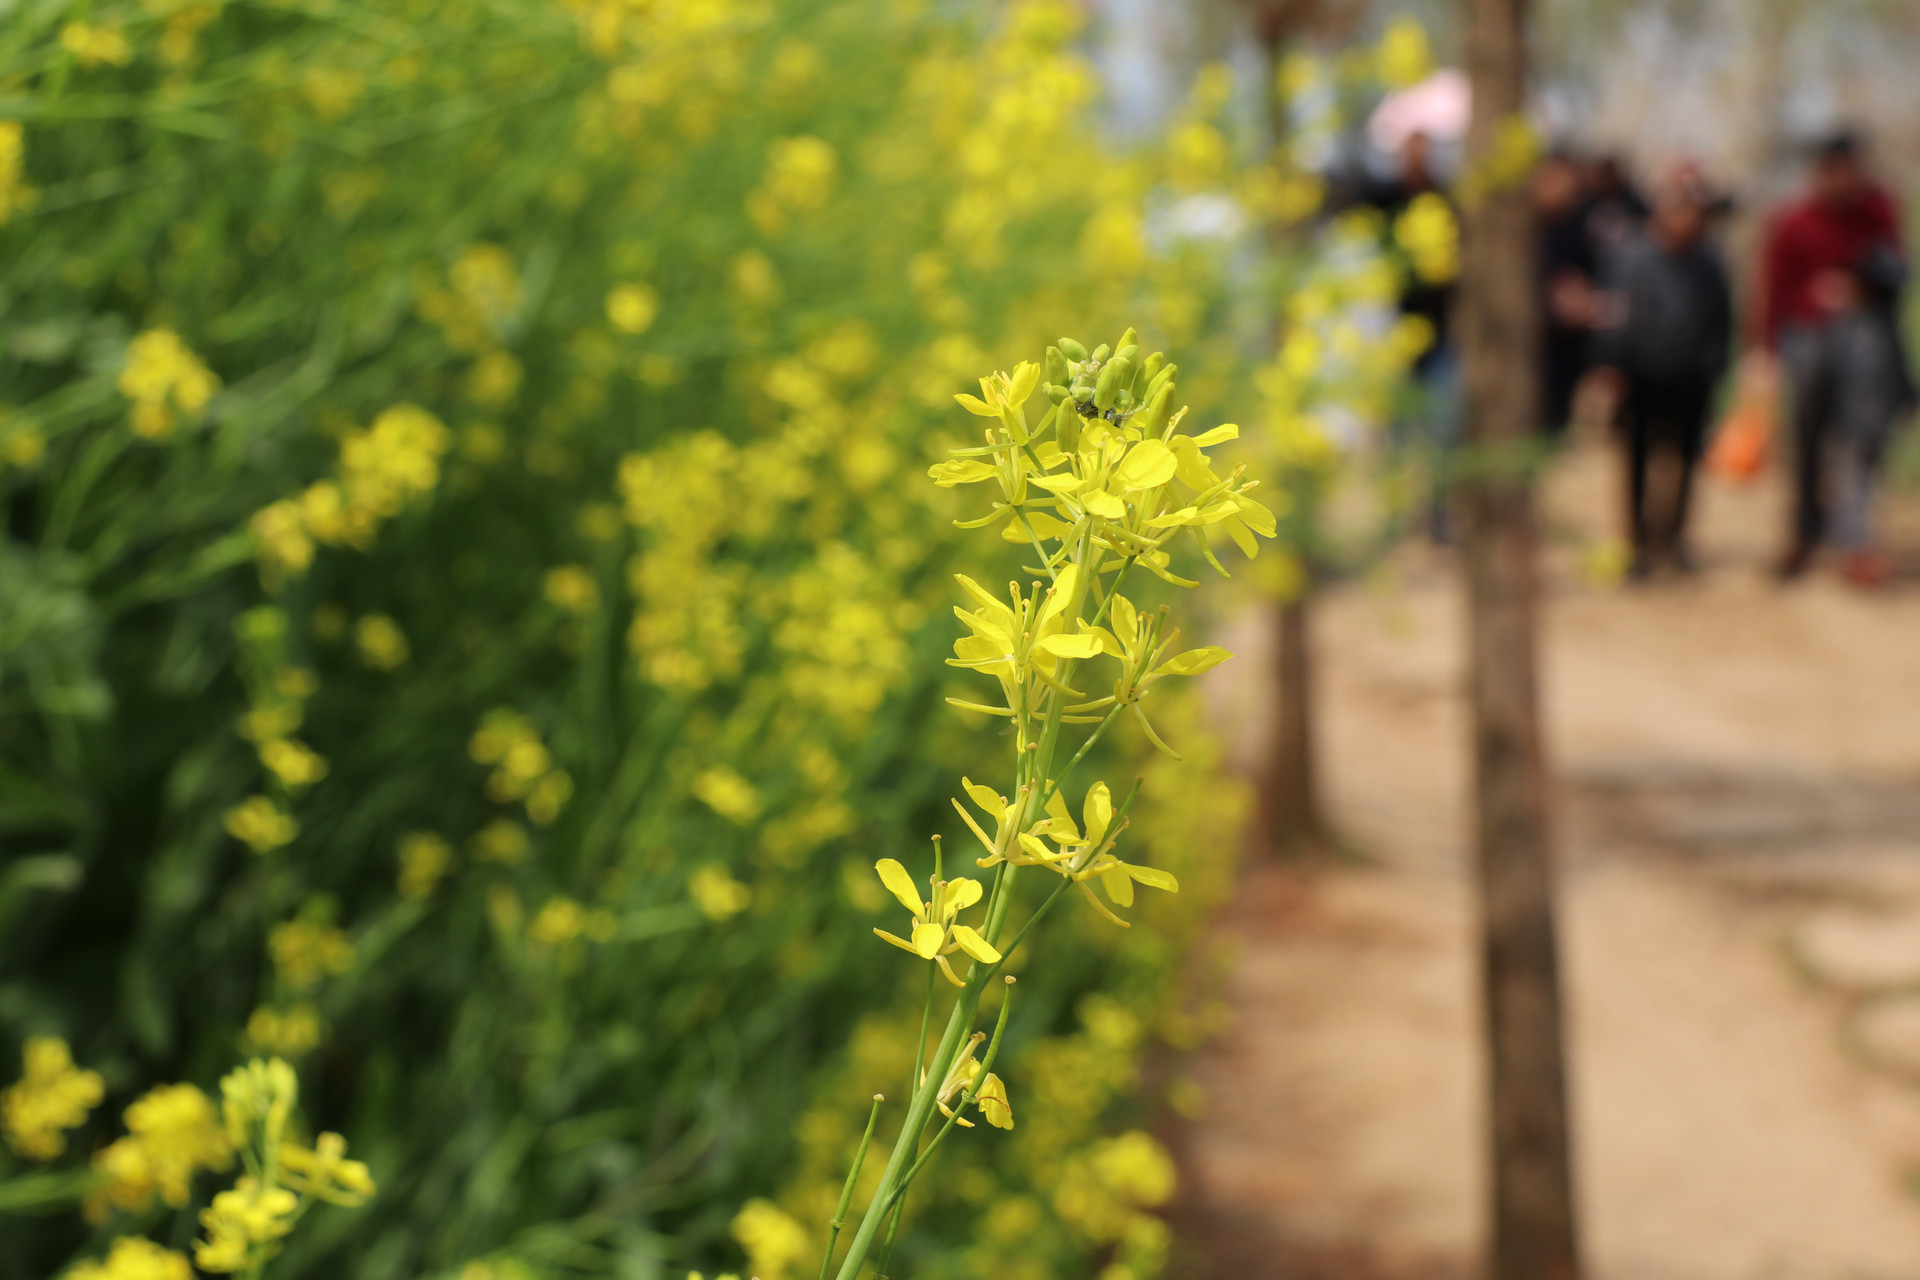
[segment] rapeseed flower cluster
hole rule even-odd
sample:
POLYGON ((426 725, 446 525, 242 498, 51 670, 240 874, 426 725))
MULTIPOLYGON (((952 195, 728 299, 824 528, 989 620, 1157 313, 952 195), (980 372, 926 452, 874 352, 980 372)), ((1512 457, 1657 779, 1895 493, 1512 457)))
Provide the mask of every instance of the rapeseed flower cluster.
POLYGON ((555 764, 530 721, 512 709, 498 708, 488 712, 469 741, 469 752, 476 763, 495 766, 487 781, 487 797, 497 804, 523 802, 529 819, 541 827, 553 823, 574 790, 571 775, 555 764))
POLYGON ((24 1051, 24 1070, 21 1079, 0 1094, 0 1125, 12 1150, 26 1158, 42 1161, 54 1159, 65 1151, 67 1143, 64 1131, 79 1126, 104 1095, 103 1083, 98 1073, 75 1066, 67 1043, 58 1037, 38 1036, 28 1039, 24 1051))
POLYGON ((296 498, 282 499, 257 512, 250 525, 263 579, 271 587, 304 573, 312 562, 316 543, 367 549, 381 525, 433 491, 440 481, 440 462, 452 443, 452 434, 434 415, 415 405, 399 404, 382 411, 366 430, 348 429, 340 440, 337 478, 315 482, 296 498))
POLYGON ((129 342, 125 364, 117 379, 117 388, 133 405, 130 421, 135 432, 149 440, 164 440, 172 434, 182 413, 190 419, 199 417, 219 387, 219 380, 173 330, 161 328, 144 331, 129 342))

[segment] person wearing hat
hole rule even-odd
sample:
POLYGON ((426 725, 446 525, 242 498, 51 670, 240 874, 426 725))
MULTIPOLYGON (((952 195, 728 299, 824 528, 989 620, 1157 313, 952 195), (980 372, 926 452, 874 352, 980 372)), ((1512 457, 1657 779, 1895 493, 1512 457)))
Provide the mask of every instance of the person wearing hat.
POLYGON ((1710 213, 1717 203, 1697 166, 1682 163, 1667 171, 1656 188, 1651 215, 1642 227, 1626 232, 1601 252, 1594 308, 1593 364, 1615 387, 1620 432, 1626 455, 1626 516, 1632 547, 1631 575, 1644 578, 1662 555, 1683 572, 1692 567, 1685 531, 1694 474, 1701 455, 1716 387, 1727 368, 1732 335, 1732 300, 1726 269, 1707 233, 1710 213), (1654 503, 1650 481, 1657 452, 1675 455, 1674 478, 1664 502, 1654 503))
POLYGON ((1784 580, 1802 573, 1822 540, 1840 548, 1844 576, 1860 586, 1878 585, 1888 574, 1886 559, 1872 544, 1870 522, 1872 479, 1893 424, 1915 398, 1898 332, 1897 315, 1906 269, 1895 202, 1862 165, 1854 136, 1840 132, 1818 146, 1807 195, 1778 213, 1768 230, 1763 258, 1764 286, 1760 336, 1786 369, 1795 431, 1795 503, 1789 546, 1777 569, 1784 580), (1839 484, 1828 493, 1829 469, 1839 484))

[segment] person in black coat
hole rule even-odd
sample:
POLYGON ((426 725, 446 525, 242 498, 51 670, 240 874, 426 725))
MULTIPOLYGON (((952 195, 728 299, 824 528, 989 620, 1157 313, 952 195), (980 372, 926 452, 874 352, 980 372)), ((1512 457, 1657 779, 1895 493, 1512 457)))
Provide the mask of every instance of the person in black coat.
POLYGON ((1703 447, 1716 388, 1727 368, 1732 336, 1732 299, 1725 266, 1707 234, 1710 212, 1717 204, 1696 171, 1683 166, 1667 176, 1656 192, 1652 214, 1643 230, 1623 237, 1603 253, 1599 267, 1599 296, 1595 310, 1593 365, 1606 371, 1619 393, 1619 423, 1627 454, 1627 511, 1635 576, 1643 576, 1663 552, 1681 570, 1692 567, 1684 536, 1694 475, 1703 447), (1677 477, 1669 500, 1656 511, 1648 483, 1652 460, 1657 449, 1677 454, 1677 477))

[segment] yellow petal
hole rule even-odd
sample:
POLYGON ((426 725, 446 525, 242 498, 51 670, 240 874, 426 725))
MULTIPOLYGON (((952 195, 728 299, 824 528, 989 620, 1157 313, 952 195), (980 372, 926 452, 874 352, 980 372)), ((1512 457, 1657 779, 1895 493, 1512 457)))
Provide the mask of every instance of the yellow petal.
POLYGON ((1122 866, 1117 864, 1101 874, 1100 879, 1102 887, 1116 905, 1125 907, 1133 904, 1134 897, 1131 880, 1122 866))
POLYGON ((950 881, 947 886, 943 907, 944 911, 950 913, 965 909, 977 903, 983 895, 982 887, 978 881, 963 877, 950 881))
POLYGON ((1212 669, 1232 656, 1230 652, 1218 646, 1206 646, 1179 654, 1162 664, 1159 670, 1169 674, 1182 675, 1194 675, 1212 669))
POLYGON ((1129 864, 1120 864, 1122 868, 1131 879, 1147 886, 1169 892, 1177 893, 1179 888, 1177 879, 1170 873, 1154 868, 1129 864))
POLYGON ((1009 389, 1007 395, 1007 404, 1017 407, 1025 403, 1032 395, 1038 384, 1040 373, 1040 366, 1034 362, 1021 362, 1014 370, 1009 380, 1009 389))
POLYGON ((1131 646, 1136 643, 1139 631, 1139 617, 1134 605, 1124 596, 1116 594, 1110 600, 1110 616, 1115 634, 1123 645, 1131 646))
POLYGON ((940 924, 919 924, 913 931, 911 949, 924 958, 931 959, 938 954, 945 940, 945 930, 940 924))
POLYGON ((1014 1119, 1004 1084, 996 1074, 989 1073, 981 1085, 976 1095, 976 1102, 984 1118, 994 1127, 1011 1130, 1014 1126, 1014 1119))
POLYGON ((964 925, 955 925, 952 930, 953 939, 965 953, 980 962, 990 964, 998 963, 1002 957, 997 950, 972 928, 964 925))
POLYGON ((1145 440, 1136 445, 1129 451, 1116 472, 1116 482, 1129 490, 1148 489, 1160 486, 1173 478, 1178 468, 1178 460, 1172 450, 1159 440, 1145 440))
POLYGON ((1103 781, 1095 784, 1088 790, 1083 809, 1086 839, 1088 843, 1099 843, 1104 837, 1113 814, 1110 790, 1103 781))
POLYGON ((879 938, 901 949, 917 955, 918 953, 910 943, 886 931, 876 928, 872 931, 879 938))
POLYGON ((1215 444, 1239 438, 1239 427, 1235 424, 1223 424, 1192 437, 1195 444, 1201 447, 1208 447, 1215 444))
POLYGON ((917 917, 924 915, 926 909, 909 874, 901 863, 894 859, 884 858, 875 863, 876 870, 886 888, 909 910, 917 917))
POLYGON ((992 465, 972 459, 956 459, 937 464, 928 469, 928 474, 940 488, 983 481, 994 477, 998 473, 992 465))
POLYGON ((1096 490, 1083 497, 1083 504, 1088 512, 1109 519, 1122 519, 1125 515, 1125 505, 1119 498, 1104 490, 1096 490))
POLYGON ((1003 820, 1007 811, 1007 806, 1004 800, 990 788, 979 784, 972 784, 969 778, 962 776, 963 788, 975 804, 997 820, 1003 820))
POLYGON ((1059 657, 1078 659, 1090 658, 1102 652, 1103 648, 1099 635, 1091 634, 1070 635, 1056 634, 1047 637, 1039 642, 1041 648, 1059 657))
POLYGON ((986 417, 997 417, 999 410, 976 397, 963 393, 954 395, 955 400, 972 415, 986 417))

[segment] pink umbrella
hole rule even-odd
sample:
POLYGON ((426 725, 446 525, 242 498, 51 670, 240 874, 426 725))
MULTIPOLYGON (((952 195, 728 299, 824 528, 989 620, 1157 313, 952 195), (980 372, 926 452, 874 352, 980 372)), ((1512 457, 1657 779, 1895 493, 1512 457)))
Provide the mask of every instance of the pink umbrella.
POLYGON ((1451 141, 1464 137, 1471 112, 1471 88, 1465 72, 1445 67, 1409 88, 1394 92, 1381 101, 1368 119, 1367 132, 1371 144, 1385 153, 1398 153, 1413 134, 1424 134, 1436 141, 1451 141))

